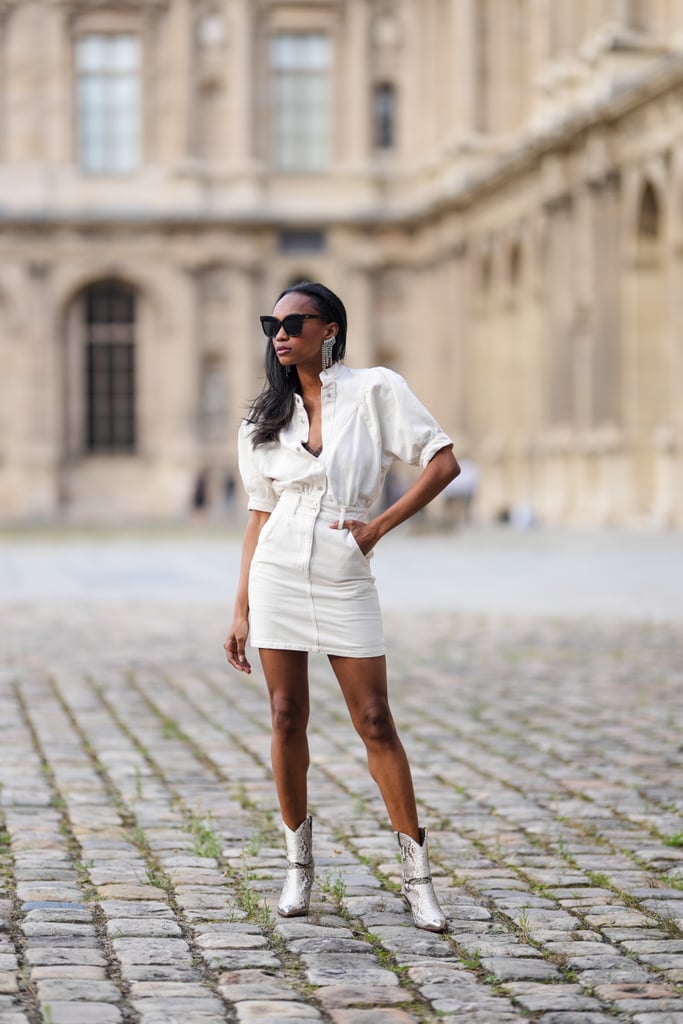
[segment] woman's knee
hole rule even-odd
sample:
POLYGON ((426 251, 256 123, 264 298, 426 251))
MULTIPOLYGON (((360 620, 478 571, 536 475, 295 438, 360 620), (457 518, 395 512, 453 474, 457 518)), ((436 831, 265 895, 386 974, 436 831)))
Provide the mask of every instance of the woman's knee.
POLYGON ((284 738, 288 738, 306 731, 308 719, 308 708, 292 698, 276 697, 271 700, 271 715, 273 732, 284 738))
POLYGON ((383 701, 370 704, 362 710, 358 730, 365 743, 393 744, 397 738, 394 724, 388 704, 383 701))

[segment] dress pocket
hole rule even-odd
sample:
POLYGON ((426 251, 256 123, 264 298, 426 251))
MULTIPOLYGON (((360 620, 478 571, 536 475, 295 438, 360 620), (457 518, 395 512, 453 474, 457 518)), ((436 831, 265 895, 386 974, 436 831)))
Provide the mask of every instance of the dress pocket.
POLYGON ((346 529, 345 532, 353 549, 367 562, 373 555, 372 549, 366 556, 363 552, 355 538, 354 534, 350 529, 346 529))
POLYGON ((267 542, 269 536, 273 531, 275 519, 275 514, 273 511, 259 533, 257 545, 260 546, 267 542))
MULTIPOLYGON (((282 558, 283 562, 287 554, 291 552, 291 545, 282 542, 283 528, 282 530, 283 514, 282 510, 278 505, 260 531, 252 562, 260 562, 277 563, 282 558)), ((284 536, 287 536, 287 529, 285 525, 284 536)))

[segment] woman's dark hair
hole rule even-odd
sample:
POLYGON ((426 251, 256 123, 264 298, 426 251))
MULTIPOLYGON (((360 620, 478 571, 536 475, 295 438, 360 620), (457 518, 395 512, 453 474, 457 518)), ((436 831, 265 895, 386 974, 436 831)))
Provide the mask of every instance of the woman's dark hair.
MULTIPOLYGON (((252 436, 252 445, 256 447, 276 440, 281 430, 290 423, 295 405, 294 396, 300 389, 298 374, 294 372, 288 373, 278 360, 273 344, 268 340, 265 356, 265 371, 266 381, 261 393, 252 404, 245 420, 256 427, 252 436)), ((337 323, 338 329, 332 351, 332 358, 335 362, 343 359, 346 347, 347 321, 346 310, 340 298, 323 284, 303 281, 287 288, 278 297, 278 302, 286 295, 295 293, 304 295, 311 300, 316 311, 325 321, 337 323)))

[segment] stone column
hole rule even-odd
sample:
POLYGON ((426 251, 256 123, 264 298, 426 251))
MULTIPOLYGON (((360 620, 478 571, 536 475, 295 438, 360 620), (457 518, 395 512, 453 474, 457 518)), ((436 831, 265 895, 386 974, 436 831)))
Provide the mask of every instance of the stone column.
MULTIPOLYGON (((683 228, 678 217, 670 217, 672 236, 671 242, 672 258, 670 284, 671 309, 670 334, 673 339, 683 337, 683 278, 683 228)), ((677 192, 680 196, 680 189, 683 182, 683 147, 679 144, 674 151, 673 155, 671 177, 671 190, 668 201, 675 204, 669 209, 676 209, 675 201, 671 196, 677 192)), ((678 401, 673 404, 672 417, 677 440, 679 460, 683 457, 683 402, 678 401)), ((679 343, 673 346, 671 369, 671 381, 683 381, 683 346, 679 343)), ((680 495, 683 499, 683 467, 681 467, 680 495)))
POLYGON ((230 325, 226 341, 227 353, 227 404, 228 408, 226 449, 228 462, 236 474, 237 470, 236 442, 238 429, 249 403, 260 391, 263 374, 263 356, 266 346, 260 342, 258 321, 257 277, 254 265, 247 259, 232 265, 230 272, 229 304, 230 310, 230 325))
POLYGON ((472 135, 476 129, 478 84, 477 79, 478 73, 477 0, 451 0, 450 43, 452 54, 457 54, 457 60, 453 60, 454 72, 452 84, 454 113, 452 124, 452 141, 456 144, 472 135))
POLYGON ((516 41, 511 37, 512 18, 508 0, 488 0, 487 38, 486 85, 487 96, 486 127, 489 132, 500 133, 510 130, 511 114, 514 103, 516 83, 512 81, 514 57, 512 51, 516 41))
POLYGON ((0 0, 0 160, 5 160, 7 156, 7 144, 6 139, 8 110, 7 81, 6 64, 7 66, 9 44, 8 27, 13 4, 7 0, 0 0))
POLYGON ((191 104, 192 86, 193 22, 189 0, 176 0, 156 23, 156 37, 153 42, 157 51, 155 92, 157 121, 154 144, 155 151, 154 156, 162 163, 172 164, 186 160, 189 153, 189 143, 193 113, 191 104))
POLYGON ((422 121, 424 96, 422 91, 423 83, 423 69, 421 55, 423 32, 422 20, 414 6, 404 0, 403 9, 403 28, 402 59, 400 63, 401 79, 399 86, 400 115, 399 132, 402 158, 410 167, 420 162, 420 153, 424 144, 424 133, 422 129, 422 121), (406 145, 408 139, 412 145, 406 145))
POLYGON ((44 66, 35 58, 35 39, 41 36, 44 26, 44 11, 32 5, 16 5, 6 22, 5 53, 5 74, 6 92, 3 99, 6 113, 5 126, 6 131, 4 152, 7 162, 37 162, 41 157, 41 80, 44 66))
POLYGON ((441 59, 440 33, 445 28, 439 24, 434 0, 423 0, 422 15, 423 33, 420 58, 423 88, 421 118, 424 141, 430 153, 439 152, 439 114, 443 104, 441 91, 444 86, 443 67, 441 59))
POLYGON ((54 515, 58 510, 58 468, 62 453, 64 436, 63 411, 61 404, 62 390, 59 385, 62 375, 61 357, 62 351, 54 330, 56 319, 51 277, 52 269, 49 263, 39 258, 29 262, 26 268, 27 278, 26 298, 34 312, 29 321, 26 341, 29 351, 27 362, 28 372, 27 404, 24 414, 24 460, 27 484, 27 515, 41 517, 54 515))
POLYGON ((342 128, 339 134, 334 159, 349 169, 358 172, 367 163, 371 126, 370 120, 372 99, 370 95, 369 70, 369 30, 367 5, 364 0, 350 0, 346 10, 344 32, 339 35, 337 42, 337 93, 335 97, 335 105, 342 128))
POLYGON ((595 277, 592 225, 591 194, 585 183, 581 183, 573 197, 574 214, 572 228, 575 237, 574 300, 570 317, 573 355, 574 414, 571 429, 576 440, 577 434, 587 431, 591 425, 592 394, 594 390, 592 350, 594 345, 593 286, 595 277))
POLYGON ((574 245, 571 203, 569 195, 553 201, 548 212, 548 256, 546 266, 547 326, 550 350, 549 354, 547 400, 546 411, 550 423, 559 426, 566 426, 574 420, 573 315, 574 298, 573 293, 574 245))
POLYGON ((470 246, 465 240, 458 247, 455 254, 458 283, 457 290, 454 289, 458 308, 458 348, 459 356, 455 365, 455 371, 458 375, 458 406, 456 410, 456 427, 461 431, 468 449, 472 444, 474 413, 471 392, 474 383, 475 363, 475 327, 475 299, 476 276, 470 246))
POLYGON ((73 45, 64 8, 60 6, 47 7, 44 13, 44 33, 42 42, 43 52, 50 57, 45 66, 45 78, 43 88, 43 101, 45 106, 44 129, 44 160, 51 165, 70 165, 76 163, 75 140, 75 108, 73 61, 73 45))
POLYGON ((187 491, 187 474, 195 459, 197 444, 198 366, 192 277, 175 253, 162 263, 161 255, 155 277, 156 292, 153 297, 139 293, 138 320, 136 327, 136 346, 138 354, 137 395, 139 419, 139 455, 151 461, 165 480, 166 495, 176 494, 180 501, 180 487, 187 491))
POLYGON ((620 250, 619 241, 619 186, 617 176, 610 175, 592 185, 590 199, 592 239, 592 299, 594 328, 592 343, 592 390, 590 416, 592 427, 617 426, 621 423, 619 339, 620 332, 619 285, 620 250))
POLYGON ((0 518, 11 521, 25 514, 31 476, 28 457, 28 426, 30 422, 28 399, 35 371, 35 362, 31 341, 33 331, 32 316, 34 308, 24 268, 16 264, 2 267, 2 286, 0 290, 0 359, 5 380, 12 380, 12 386, 4 389, 0 410, 0 476, 2 480, 0 500, 0 518))
POLYGON ((230 37, 228 44, 231 55, 228 104, 229 116, 226 130, 230 130, 230 162, 238 172, 249 173, 255 158, 254 126, 256 119, 254 96, 255 78, 258 61, 254 61, 255 29, 255 5, 249 0, 235 0, 232 6, 232 15, 229 29, 230 37))
POLYGON ((433 373, 433 390, 434 394, 432 410, 442 424, 443 428, 455 438, 461 438, 464 431, 465 413, 465 364, 466 306, 467 298, 464 283, 465 262, 463 245, 455 242, 439 254, 440 273, 435 276, 431 297, 433 322, 435 333, 435 363, 433 373))
MULTIPOLYGON (((161 134, 162 122, 161 116, 171 81, 181 88, 187 85, 186 76, 178 76, 175 66, 171 77, 169 65, 165 63, 168 58, 168 49, 164 42, 166 24, 169 14, 161 0, 147 1, 141 20, 141 36, 143 65, 141 71, 141 78, 143 94, 142 143, 142 159, 145 164, 161 163, 163 150, 161 134)), ((177 49, 177 54, 183 54, 187 43, 177 49)))
POLYGON ((661 363, 659 412, 653 437, 657 470, 657 490, 655 512, 658 522, 672 526, 680 510, 676 500, 679 484, 682 435, 677 430, 677 420, 680 420, 679 381, 681 343, 676 321, 681 302, 679 287, 678 225, 673 213, 678 207, 680 180, 676 174, 665 172, 663 184, 664 189, 662 241, 663 310, 659 359, 661 363))
POLYGON ((345 362, 350 366, 360 368, 373 366, 377 363, 375 328, 373 313, 372 272, 377 264, 373 253, 356 249, 350 244, 346 264, 344 289, 341 294, 347 309, 349 327, 345 362))

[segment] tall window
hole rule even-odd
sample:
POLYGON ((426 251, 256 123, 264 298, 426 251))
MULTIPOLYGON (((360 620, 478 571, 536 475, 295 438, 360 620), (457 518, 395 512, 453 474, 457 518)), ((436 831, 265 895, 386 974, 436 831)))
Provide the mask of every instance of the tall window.
POLYGON ((273 129, 273 156, 276 169, 286 172, 323 172, 329 161, 331 44, 327 36, 317 33, 281 33, 274 37, 271 44, 271 74, 273 129))
POLYGON ((373 100, 373 142, 376 150, 388 150, 394 148, 396 144, 396 90, 392 83, 379 83, 374 87, 373 100))
POLYGON ((86 393, 86 447, 88 451, 107 453, 134 451, 136 441, 135 402, 135 294, 131 288, 115 283, 106 283, 90 287, 85 294, 84 306, 86 393))
POLYGON ((89 34, 78 39, 76 45, 77 98, 79 161, 83 172, 94 174, 123 174, 133 172, 140 164, 141 78, 140 41, 134 34, 89 34))

